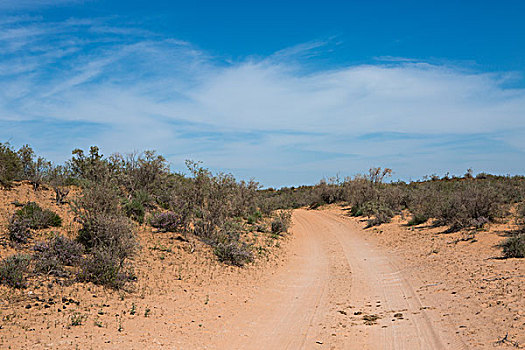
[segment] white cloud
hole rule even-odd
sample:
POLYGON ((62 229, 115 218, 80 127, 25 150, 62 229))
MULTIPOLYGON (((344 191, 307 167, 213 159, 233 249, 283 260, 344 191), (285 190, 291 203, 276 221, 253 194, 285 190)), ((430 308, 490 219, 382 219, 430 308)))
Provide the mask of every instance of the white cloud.
MULTIPOLYGON (((111 152, 147 148, 155 148, 172 155, 172 160, 178 164, 185 158, 201 159, 215 168, 251 170, 269 183, 293 183, 284 173, 291 163, 302 177, 299 182, 314 181, 321 174, 362 170, 369 166, 390 162, 401 167, 400 174, 419 176, 429 172, 424 169, 463 167, 470 161, 499 170, 508 162, 523 156, 523 131, 525 127, 525 89, 504 89, 504 84, 515 77, 507 73, 482 73, 410 60, 387 58, 385 63, 344 67, 336 69, 306 69, 302 62, 309 57, 308 50, 322 50, 323 42, 312 42, 279 52, 269 57, 226 63, 183 41, 153 36, 144 31, 115 27, 104 21, 72 20, 53 24, 0 22, 0 29, 8 29, 0 40, 0 48, 13 48, 17 42, 24 44, 24 50, 0 62, 0 122, 43 120, 97 124, 103 127, 78 140, 99 144, 111 152), (479 135, 486 140, 497 142, 507 154, 499 157, 486 150, 478 150, 480 157, 461 157, 447 146, 432 146, 442 135, 457 145, 467 135, 479 135), (369 134, 380 134, 372 140, 359 138, 369 134), (407 164, 407 158, 420 163, 416 166, 407 164), (394 139, 386 133, 397 133, 394 139)), ((8 130, 2 130, 0 137, 17 137, 8 130)), ((21 143, 45 142, 37 138, 33 140, 15 140, 21 143)), ((52 130, 44 137, 54 137, 52 130)), ((525 169, 515 165, 517 172, 525 169)))

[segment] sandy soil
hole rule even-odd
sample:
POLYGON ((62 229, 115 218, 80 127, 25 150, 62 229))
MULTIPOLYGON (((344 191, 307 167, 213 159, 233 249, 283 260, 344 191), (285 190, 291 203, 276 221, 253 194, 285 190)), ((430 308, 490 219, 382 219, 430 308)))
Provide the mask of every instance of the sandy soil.
POLYGON ((216 348, 225 349, 432 349, 461 349, 466 347, 450 325, 440 320, 418 297, 410 280, 398 266, 397 261, 364 235, 362 231, 354 221, 346 220, 334 212, 297 210, 294 217, 295 225, 293 231, 295 240, 290 247, 294 254, 284 269, 259 290, 245 310, 227 322, 219 336, 223 339, 217 343, 216 348))
MULTIPOLYGON (((501 253, 496 244, 503 239, 501 232, 505 227, 493 226, 488 231, 477 233, 475 240, 463 240, 464 233, 442 234, 443 229, 426 227, 410 228, 402 225, 407 221, 397 217, 392 223, 364 230, 364 223, 359 219, 348 217, 342 208, 334 206, 322 211, 296 210, 291 235, 279 240, 263 235, 258 238, 260 256, 256 263, 242 269, 219 264, 207 247, 194 240, 184 240, 177 234, 159 234, 144 226, 139 230, 143 252, 134 260, 139 280, 131 292, 116 292, 89 284, 69 284, 49 278, 33 278, 30 288, 20 291, 0 287, 0 348, 25 349, 346 349, 474 349, 506 347, 525 343, 524 261, 519 259, 496 259, 501 253), (82 319, 81 325, 72 325, 74 316, 82 319), (506 335, 511 342, 496 343, 506 335)), ((54 206, 51 190, 34 193, 24 185, 0 194, 0 210, 3 221, 14 210, 13 199, 38 201, 41 205, 57 211, 65 218, 64 232, 75 229, 72 217, 63 206, 54 206)), ((0 255, 5 256, 14 251, 5 242, 0 255)), ((42 237, 50 232, 39 232, 42 237)))
MULTIPOLYGON (((392 222, 376 228, 367 229, 362 232, 391 255, 396 256, 400 268, 409 279, 423 304, 431 310, 435 320, 451 325, 462 341, 472 349, 506 348, 525 348, 525 259, 501 259, 501 249, 498 245, 506 238, 506 232, 516 228, 511 223, 492 224, 485 230, 476 233, 472 236, 464 232, 444 233, 445 228, 435 228, 425 224, 412 228, 406 226, 407 220, 397 217, 392 222)), ((347 217, 340 209, 332 209, 331 213, 362 227, 366 226, 361 220, 347 217)))
MULTIPOLYGON (((114 291, 91 284, 77 283, 70 284, 63 280, 52 277, 31 277, 28 288, 19 291, 0 285, 0 348, 26 349, 203 349, 211 344, 216 332, 226 320, 232 317, 265 279, 270 278, 286 259, 286 255, 281 245, 286 245, 290 238, 273 239, 270 234, 254 233, 258 256, 256 262, 244 268, 232 267, 219 262, 207 246, 190 237, 184 238, 174 233, 158 233, 146 226, 137 227, 141 248, 133 262, 138 280, 129 291, 114 291), (73 319, 81 320, 81 325, 73 325, 73 319)), ((40 190, 35 193, 28 184, 21 184, 9 191, 0 191, 0 257, 5 257, 19 251, 30 251, 31 244, 14 248, 9 244, 5 235, 8 217, 17 209, 13 202, 36 201, 39 205, 59 213, 64 222, 63 227, 41 230, 35 233, 34 242, 43 239, 54 231, 73 236, 77 227, 67 205, 58 206, 53 202, 54 194, 51 190, 40 190)))

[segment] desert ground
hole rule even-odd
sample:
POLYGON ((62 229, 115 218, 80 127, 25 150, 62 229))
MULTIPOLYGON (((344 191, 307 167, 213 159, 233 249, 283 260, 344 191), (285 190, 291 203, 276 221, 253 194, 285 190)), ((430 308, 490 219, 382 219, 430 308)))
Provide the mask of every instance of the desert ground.
MULTIPOLYGON (((351 349, 453 349, 518 348, 525 344, 524 293, 525 266, 521 259, 500 259, 501 251, 497 246, 509 224, 493 224, 473 238, 461 233, 443 233, 443 229, 424 225, 409 227, 405 225, 406 219, 398 216, 390 223, 367 229, 362 219, 350 217, 344 207, 332 205, 317 210, 295 209, 290 233, 279 239, 259 235, 260 253, 255 263, 240 268, 219 263, 207 246, 196 240, 173 233, 157 233, 145 225, 140 231, 141 253, 135 257, 137 280, 132 289, 116 291, 91 284, 67 283, 58 279, 39 277, 26 289, 16 290, 2 286, 0 347, 8 349, 351 349)), ((6 219, 14 210, 13 201, 37 201, 44 207, 58 212, 65 220, 62 231, 66 233, 74 230, 76 224, 66 206, 56 206, 50 190, 34 191, 28 185, 22 185, 1 193, 1 217, 6 219)), ((12 253, 12 248, 3 240, 2 258, 12 253)), ((47 229, 39 233, 43 237, 53 230, 47 229)))

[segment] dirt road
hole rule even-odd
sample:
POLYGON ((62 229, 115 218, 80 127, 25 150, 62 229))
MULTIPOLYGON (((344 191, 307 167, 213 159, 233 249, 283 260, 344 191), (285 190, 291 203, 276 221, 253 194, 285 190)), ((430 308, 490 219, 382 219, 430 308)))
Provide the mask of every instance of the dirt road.
POLYGON ((210 348, 227 349, 461 349, 466 348, 433 313, 424 306, 414 291, 413 280, 397 267, 395 258, 380 250, 355 223, 330 212, 298 210, 294 212, 293 240, 291 247, 295 253, 284 269, 273 276, 234 317, 227 321, 217 335, 210 348))

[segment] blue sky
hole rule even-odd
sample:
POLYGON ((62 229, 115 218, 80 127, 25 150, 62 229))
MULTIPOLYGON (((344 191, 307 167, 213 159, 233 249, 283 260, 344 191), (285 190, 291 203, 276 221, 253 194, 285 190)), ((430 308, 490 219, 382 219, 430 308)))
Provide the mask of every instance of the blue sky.
POLYGON ((333 174, 354 175, 376 165, 394 168, 394 178, 415 179, 428 174, 463 174, 467 168, 501 174, 525 173, 525 21, 525 1, 516 1, 162 1, 0 0, 0 139, 16 146, 28 143, 49 159, 63 163, 73 148, 99 145, 105 154, 154 148, 168 157, 174 170, 183 170, 184 159, 200 160, 213 170, 231 172, 239 178, 255 178, 266 186, 310 184, 333 174))

